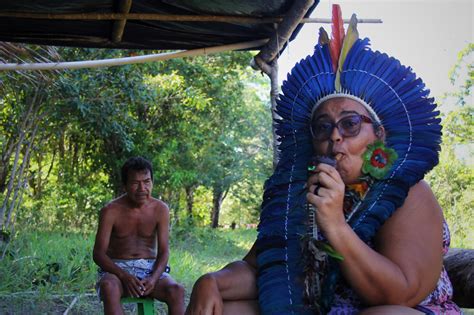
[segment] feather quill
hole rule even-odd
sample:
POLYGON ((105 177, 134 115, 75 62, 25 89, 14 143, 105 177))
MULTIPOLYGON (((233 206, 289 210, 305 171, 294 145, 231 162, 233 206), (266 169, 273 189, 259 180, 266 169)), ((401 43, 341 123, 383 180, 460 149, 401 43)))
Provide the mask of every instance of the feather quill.
POLYGON ((333 68, 334 73, 336 71, 344 37, 344 29, 342 17, 342 13, 339 5, 333 3, 332 12, 332 38, 330 42, 330 50, 333 68))
POLYGON ((337 91, 341 90, 340 78, 340 74, 345 61, 348 54, 354 43, 358 40, 359 36, 357 28, 357 18, 355 14, 352 14, 349 26, 348 25, 347 33, 344 38, 338 62, 338 67, 336 72, 335 87, 337 91))

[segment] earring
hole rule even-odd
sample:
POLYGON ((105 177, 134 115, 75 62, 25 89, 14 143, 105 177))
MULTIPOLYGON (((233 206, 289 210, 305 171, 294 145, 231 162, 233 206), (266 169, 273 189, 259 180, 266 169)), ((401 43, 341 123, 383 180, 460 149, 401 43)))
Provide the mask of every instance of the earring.
POLYGON ((378 126, 375 132, 375 134, 378 139, 382 139, 383 135, 384 135, 384 131, 382 127, 380 126, 378 126))
POLYGON ((362 172, 371 176, 379 180, 384 178, 398 157, 397 153, 394 149, 386 147, 382 141, 378 140, 373 143, 368 145, 367 149, 363 155, 363 159, 362 172))

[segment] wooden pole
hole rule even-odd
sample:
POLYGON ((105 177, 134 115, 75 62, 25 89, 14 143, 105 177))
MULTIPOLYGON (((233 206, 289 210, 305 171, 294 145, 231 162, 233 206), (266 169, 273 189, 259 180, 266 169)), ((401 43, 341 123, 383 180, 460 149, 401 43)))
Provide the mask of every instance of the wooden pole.
MULTIPOLYGON (((270 40, 253 59, 252 66, 255 69, 259 69, 269 76, 271 84, 270 98, 273 122, 278 117, 276 110, 276 100, 279 94, 278 75, 278 55, 283 46, 287 41, 313 4, 315 0, 299 0, 294 2, 288 14, 282 22, 278 24, 278 26, 274 35, 270 40)), ((278 151, 277 149, 279 144, 276 133, 275 126, 272 126, 273 142, 273 167, 275 168, 278 162, 278 151)))
MULTIPOLYGON (((123 35, 127 19, 122 19, 120 20, 115 20, 114 22, 111 39, 112 39, 112 42, 117 43, 121 42, 122 40, 123 35)), ((118 7, 117 9, 119 13, 128 14, 130 10, 132 4, 132 0, 117 0, 118 2, 118 7)))
MULTIPOLYGON (((39 13, 0 12, 0 17, 9 18, 37 19, 56 20, 145 20, 156 21, 179 22, 219 22, 226 23, 249 24, 262 24, 279 23, 283 21, 284 17, 279 16, 275 17, 260 17, 238 16, 197 15, 175 15, 148 13, 85 13, 63 14, 39 13)), ((323 23, 321 24, 331 23, 331 19, 327 18, 303 18, 297 23, 323 23)), ((358 23, 382 23, 382 19, 358 19, 358 23)), ((344 23, 349 23, 350 19, 345 19, 344 23)))
POLYGON ((250 24, 273 23, 283 20, 283 17, 259 17, 237 16, 198 15, 173 15, 167 14, 145 13, 80 13, 64 14, 42 13, 27 13, 5 12, 0 12, 0 17, 31 19, 62 20, 135 20, 148 20, 176 22, 214 22, 235 23, 250 24))
POLYGON ((36 70, 49 70, 70 69, 93 68, 116 66, 120 65, 142 63, 167 60, 175 58, 190 57, 200 55, 212 54, 225 51, 247 49, 256 47, 260 47, 268 42, 268 39, 262 39, 260 40, 252 41, 226 45, 175 52, 156 54, 141 56, 99 60, 49 63, 35 63, 31 64, 27 63, 20 64, 14 63, 0 64, 0 71, 36 70))

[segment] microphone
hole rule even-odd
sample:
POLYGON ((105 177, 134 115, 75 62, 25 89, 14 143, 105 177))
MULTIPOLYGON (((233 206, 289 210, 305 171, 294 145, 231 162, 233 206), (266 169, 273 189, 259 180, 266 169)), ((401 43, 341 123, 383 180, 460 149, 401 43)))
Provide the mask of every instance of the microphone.
MULTIPOLYGON (((308 171, 310 174, 315 172, 317 166, 321 163, 327 164, 333 167, 336 167, 336 159, 332 158, 332 154, 334 143, 333 141, 329 140, 328 146, 327 148, 326 155, 321 155, 313 156, 310 163, 308 167, 308 171)), ((318 231, 315 218, 315 213, 317 210, 311 203, 307 202, 307 206, 308 222, 309 229, 308 231, 311 237, 316 238, 318 231)), ((312 193, 317 195, 318 191, 321 186, 317 185, 312 193)))
MULTIPOLYGON (((302 253, 304 268, 304 291, 303 298, 307 306, 314 311, 319 314, 323 306, 319 304, 322 294, 322 284, 323 280, 322 271, 326 269, 327 263, 327 254, 324 250, 326 244, 318 240, 318 229, 316 221, 316 209, 312 204, 307 201, 306 208, 308 219, 308 231, 302 241, 302 253)), ((328 147, 325 155, 316 156, 312 157, 308 170, 309 174, 315 173, 316 168, 321 162, 336 167, 336 160, 332 158, 334 141, 329 140, 328 147)), ((320 187, 318 184, 312 193, 317 194, 320 187)))

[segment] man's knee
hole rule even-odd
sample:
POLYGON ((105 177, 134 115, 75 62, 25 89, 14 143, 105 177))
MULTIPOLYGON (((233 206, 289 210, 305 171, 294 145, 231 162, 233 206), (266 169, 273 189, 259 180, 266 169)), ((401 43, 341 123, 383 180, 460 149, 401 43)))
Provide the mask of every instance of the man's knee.
POLYGON ((169 285, 168 285, 165 290, 167 298, 171 300, 180 300, 184 299, 184 296, 185 290, 183 285, 177 283, 173 283, 169 285))
POLYGON ((107 277, 102 279, 99 284, 101 294, 103 297, 107 296, 116 295, 120 295, 121 290, 120 283, 115 279, 107 277))

